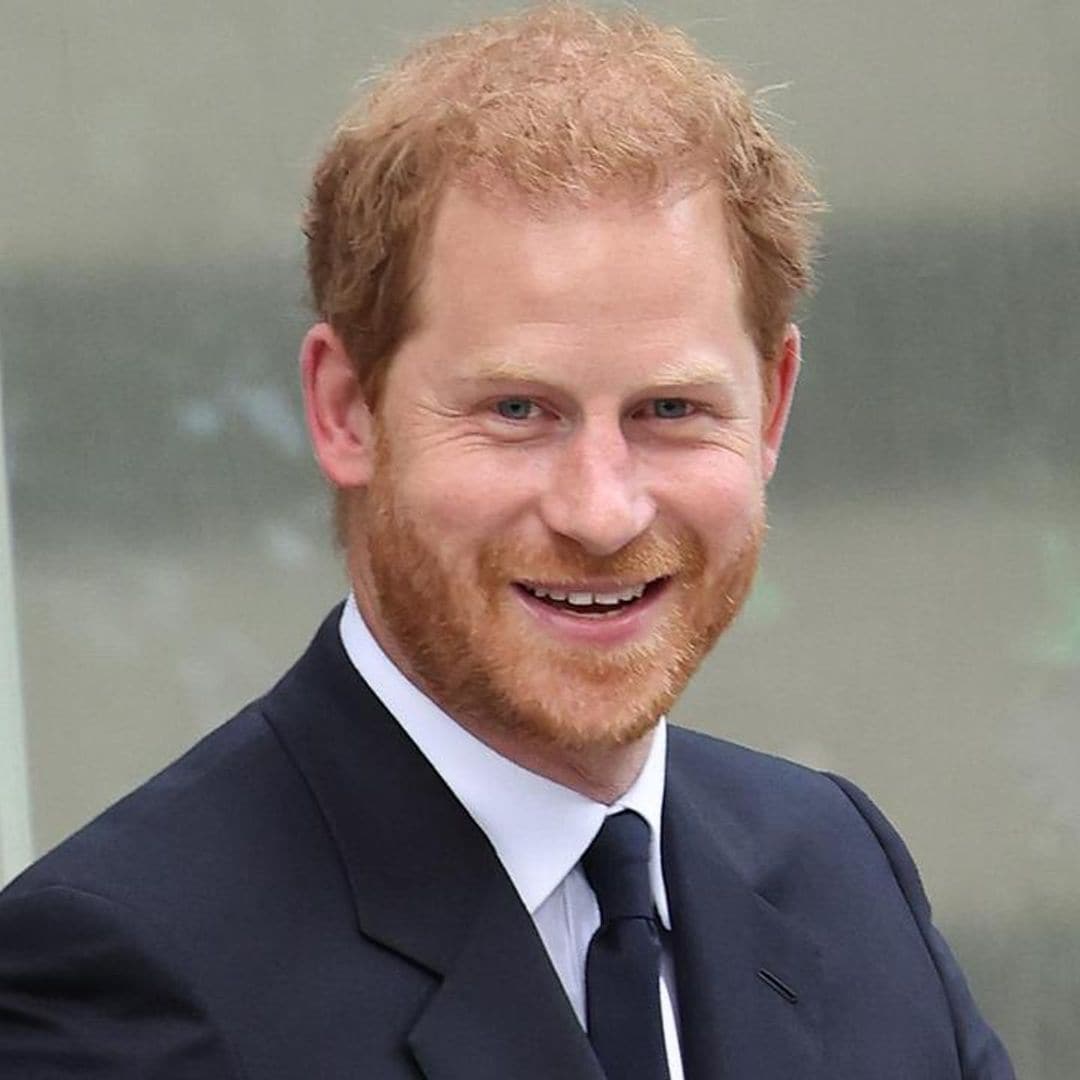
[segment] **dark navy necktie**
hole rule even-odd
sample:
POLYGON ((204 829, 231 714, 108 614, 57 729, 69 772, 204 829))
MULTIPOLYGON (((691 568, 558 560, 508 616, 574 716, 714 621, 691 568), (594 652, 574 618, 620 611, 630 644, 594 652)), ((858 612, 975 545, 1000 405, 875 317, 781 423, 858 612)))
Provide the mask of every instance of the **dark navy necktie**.
POLYGON ((587 1019, 589 1037, 608 1080, 669 1080, 660 1007, 659 982, 660 946, 649 873, 650 827, 637 813, 625 811, 609 816, 582 859, 582 866, 599 904, 602 924, 590 942, 586 962, 587 1019))

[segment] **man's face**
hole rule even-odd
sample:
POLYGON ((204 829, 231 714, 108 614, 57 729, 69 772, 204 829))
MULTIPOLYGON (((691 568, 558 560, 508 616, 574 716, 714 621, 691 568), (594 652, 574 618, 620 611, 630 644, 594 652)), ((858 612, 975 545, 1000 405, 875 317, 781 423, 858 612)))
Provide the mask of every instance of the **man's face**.
POLYGON ((350 565, 361 606, 382 645, 426 692, 466 726, 576 749, 620 745, 643 735, 674 700, 708 649, 739 608, 751 582, 764 527, 764 486, 772 461, 758 357, 740 314, 737 287, 716 196, 701 191, 664 206, 606 202, 538 217, 517 206, 451 189, 438 214, 421 302, 420 325, 392 360, 378 409, 374 475, 358 512, 350 565))

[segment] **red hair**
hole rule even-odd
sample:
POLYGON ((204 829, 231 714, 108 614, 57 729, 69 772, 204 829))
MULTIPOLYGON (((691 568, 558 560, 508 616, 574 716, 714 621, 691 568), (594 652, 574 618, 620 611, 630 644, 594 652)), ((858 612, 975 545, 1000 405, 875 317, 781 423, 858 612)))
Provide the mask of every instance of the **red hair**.
POLYGON ((510 190, 532 205, 610 195, 648 198, 710 185, 722 193, 747 323, 764 362, 773 359, 800 293, 809 285, 814 213, 821 205, 796 153, 772 136, 734 76, 701 54, 679 30, 661 28, 637 13, 597 14, 575 4, 558 3, 478 24, 419 46, 379 79, 370 95, 347 110, 316 169, 305 221, 309 276, 315 307, 342 340, 372 404, 378 401, 381 374, 416 317, 414 300, 440 195, 451 180, 510 190))

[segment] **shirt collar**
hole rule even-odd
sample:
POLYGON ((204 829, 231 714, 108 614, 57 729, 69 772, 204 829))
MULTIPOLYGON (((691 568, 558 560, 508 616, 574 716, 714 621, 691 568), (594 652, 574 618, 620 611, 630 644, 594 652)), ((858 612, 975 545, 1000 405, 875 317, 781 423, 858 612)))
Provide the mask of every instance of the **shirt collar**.
POLYGON ((498 753, 464 729, 406 678, 381 649, 359 612, 354 598, 350 593, 339 623, 341 639, 349 660, 487 836, 529 912, 534 913, 579 861, 608 815, 630 808, 647 820, 651 830, 650 874, 657 914, 663 927, 670 929, 670 917, 661 859, 661 815, 665 783, 666 723, 662 716, 655 730, 645 764, 631 788, 611 807, 521 767, 498 753))

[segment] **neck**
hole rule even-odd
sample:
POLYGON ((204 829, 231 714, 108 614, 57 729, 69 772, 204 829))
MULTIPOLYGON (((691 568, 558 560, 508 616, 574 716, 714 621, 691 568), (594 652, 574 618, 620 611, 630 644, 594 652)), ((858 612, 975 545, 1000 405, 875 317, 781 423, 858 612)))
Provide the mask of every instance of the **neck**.
POLYGON ((537 737, 531 739, 454 716, 456 722, 496 752, 518 765, 595 801, 610 805, 624 795, 638 777, 648 756, 654 734, 653 729, 632 743, 617 746, 563 747, 537 737))

